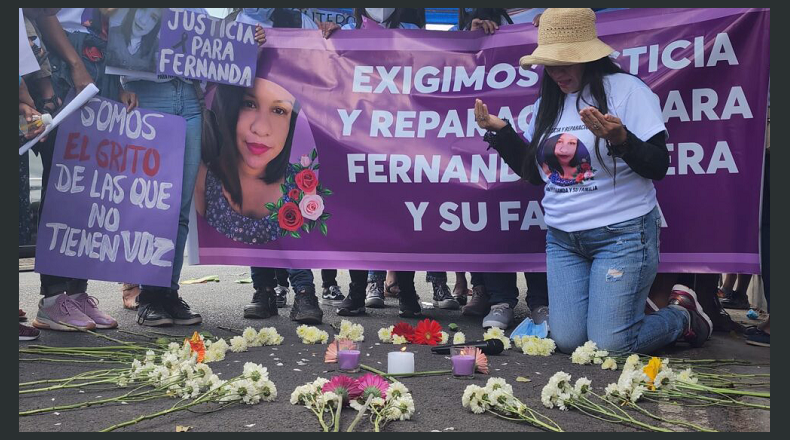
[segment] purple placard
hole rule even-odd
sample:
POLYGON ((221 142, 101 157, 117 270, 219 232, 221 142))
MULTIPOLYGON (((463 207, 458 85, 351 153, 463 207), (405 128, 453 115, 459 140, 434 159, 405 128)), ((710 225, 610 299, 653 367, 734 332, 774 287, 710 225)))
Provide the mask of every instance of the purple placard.
MULTIPOLYGON (((477 271, 545 271, 545 225, 542 221, 542 189, 518 180, 484 141, 471 113, 475 97, 484 99, 492 113, 507 116, 521 134, 526 127, 539 90, 538 71, 519 71, 518 59, 536 48, 537 30, 530 24, 503 26, 496 34, 379 29, 337 32, 328 41, 308 31, 285 29, 267 30, 267 43, 259 57, 258 74, 295 96, 321 159, 320 183, 334 192, 323 205, 331 213, 327 235, 300 233, 299 239, 288 236, 264 243, 229 238, 199 214, 197 224, 200 263, 305 268, 477 271), (384 137, 379 129, 371 136, 373 118, 391 119, 391 137, 384 137), (415 74, 423 67, 435 68, 419 80, 430 86, 415 91, 415 74), (485 75, 480 88, 469 76, 481 65, 485 75), (459 65, 468 84, 455 89, 454 81, 459 65), (374 66, 355 77, 358 66, 374 66), (360 92, 360 86, 371 86, 370 92, 360 92), (399 111, 401 135, 397 135, 399 111), (430 90, 435 79, 438 90, 430 90)), ((615 59, 624 69, 639 75, 659 97, 669 134, 670 168, 667 177, 656 184, 664 225, 661 232, 661 272, 734 272, 759 273, 758 237, 769 69, 769 10, 760 9, 634 9, 607 13, 599 25, 599 36, 616 50, 615 59)))
POLYGON ((258 46, 254 39, 255 27, 244 23, 213 18, 207 15, 179 9, 166 9, 163 18, 159 42, 159 56, 157 66, 157 73, 246 87, 250 87, 255 76, 258 46))
POLYGON ((96 96, 59 126, 53 154, 53 163, 37 239, 36 271, 45 274, 120 282, 133 281, 139 283, 169 287, 180 208, 186 123, 182 117, 137 108, 128 114, 123 104, 96 96))

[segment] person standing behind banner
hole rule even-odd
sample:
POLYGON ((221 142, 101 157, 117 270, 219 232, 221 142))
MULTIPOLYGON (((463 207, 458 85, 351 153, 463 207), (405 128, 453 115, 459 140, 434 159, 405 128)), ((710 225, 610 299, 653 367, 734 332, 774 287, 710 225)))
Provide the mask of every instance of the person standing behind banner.
POLYGON ((527 69, 536 64, 545 66, 539 98, 534 105, 534 115, 525 133, 530 143, 525 143, 510 123, 490 114, 486 105, 479 98, 475 103, 475 116, 480 127, 488 130, 484 138, 521 177, 534 184, 545 182, 543 205, 548 228, 546 248, 549 296, 552 307, 563 313, 552 313, 549 318, 552 336, 561 352, 569 353, 588 340, 595 341, 602 350, 650 353, 678 340, 684 340, 696 347, 702 346, 712 333, 711 320, 703 311, 694 291, 684 286, 674 287, 667 307, 649 315, 644 314, 645 303, 658 266, 660 218, 653 181, 665 177, 669 164, 665 127, 658 98, 639 78, 623 71, 608 57, 614 50, 597 38, 594 11, 581 8, 549 8, 541 17, 537 47, 533 53, 520 59, 521 68, 527 69), (578 171, 582 178, 571 183, 551 181, 542 169, 541 152, 546 141, 567 132, 579 138, 577 149, 593 150, 588 170, 578 171), (594 179, 588 178, 587 171, 592 171, 594 179))
MULTIPOLYGON (((354 8, 355 23, 348 23, 341 28, 337 23, 328 22, 320 23, 319 26, 325 38, 329 38, 334 32, 340 29, 347 30, 362 29, 365 20, 369 20, 389 29, 418 29, 425 26, 425 13, 424 8, 378 8, 354 8), (412 23, 405 20, 419 22, 412 23)), ((338 315, 345 316, 359 315, 365 313, 365 307, 380 308, 385 307, 384 296, 384 283, 386 276, 386 271, 372 271, 350 270, 352 285, 346 298, 337 309, 338 315), (368 285, 367 294, 359 288, 366 277, 368 285)), ((399 288, 399 316, 404 317, 421 317, 421 308, 414 284, 414 272, 396 272, 397 284, 399 288)), ((444 274, 444 291, 448 297, 443 297, 444 303, 436 303, 446 307, 457 309, 459 306, 446 287, 446 274, 444 274), (448 303, 454 302, 454 308, 448 303)))
MULTIPOLYGON (((141 325, 151 326, 176 325, 194 325, 202 322, 201 315, 191 310, 189 305, 178 294, 179 284, 188 229, 189 216, 198 168, 200 162, 202 118, 202 91, 198 82, 181 78, 171 77, 153 80, 146 80, 134 75, 121 76, 121 82, 125 91, 135 93, 140 108, 181 116, 186 120, 186 132, 183 165, 181 200, 175 251, 173 259, 173 271, 170 287, 163 287, 142 285, 138 299, 137 322, 141 325)), ((153 28, 159 29, 160 23, 151 24, 151 19, 157 17, 161 21, 162 12, 145 11, 138 14, 137 8, 129 8, 120 27, 132 28, 132 36, 128 43, 125 36, 120 36, 124 41, 120 48, 124 50, 136 47, 142 50, 143 37, 154 33, 153 28), (140 22, 130 24, 129 20, 137 18, 140 22)), ((108 64, 113 56, 111 50, 118 47, 119 42, 112 43, 116 37, 111 30, 109 35, 108 54, 108 64)), ((206 14, 203 8, 183 8, 194 12, 206 14)))
MULTIPOLYGON (((43 297, 39 302, 37 315, 32 324, 37 328, 64 331, 72 331, 76 329, 116 328, 117 320, 98 309, 98 300, 87 293, 88 280, 69 277, 40 274, 41 290, 43 297)), ((23 11, 26 17, 34 22, 51 53, 53 62, 58 57, 68 63, 71 83, 77 93, 94 82, 94 78, 89 74, 83 61, 70 43, 61 25, 55 15, 60 8, 30 8, 23 11)), ((43 170, 40 213, 44 206, 52 164, 52 154, 56 133, 51 133, 46 141, 37 146, 42 156, 43 170)), ((31 97, 42 112, 49 112, 51 103, 56 108, 60 106, 60 102, 55 95, 47 99, 39 95, 31 97)), ((47 87, 39 87, 37 91, 30 91, 36 94, 46 90, 53 91, 51 82, 47 87)), ((107 89, 101 93, 109 93, 107 89)))
MULTIPOLYGON (((277 307, 287 307, 287 279, 279 281, 282 276, 277 274, 285 269, 250 267, 254 290, 252 302, 244 307, 244 318, 264 319, 278 314, 277 307)), ((231 19, 243 23, 256 25, 255 39, 261 46, 266 40, 264 28, 289 28, 318 29, 316 23, 308 16, 295 8, 242 8, 231 13, 225 20, 231 19)), ((323 312, 318 305, 312 271, 303 269, 287 269, 287 274, 294 288, 294 301, 291 311, 291 319, 306 324, 318 324, 322 322, 323 312)), ((289 95, 287 91, 272 83, 263 91, 260 84, 269 82, 259 78, 247 99, 251 100, 256 97, 255 107, 268 108, 263 102, 269 99, 276 90, 289 95)), ((292 140, 298 108, 291 109, 291 124, 286 136, 286 144, 292 140)), ((206 194, 199 189, 204 185, 207 169, 202 168, 198 180, 198 194, 206 194)), ((260 209, 266 212, 258 212, 255 216, 259 218, 270 214, 261 203, 260 209)), ((249 137, 257 137, 255 129, 248 126, 249 137)), ((287 165, 290 155, 290 143, 285 159, 287 165)), ((230 118, 230 114, 223 114, 219 119, 230 118)), ((240 108, 244 103, 238 102, 235 109, 240 108)), ((242 124, 242 118, 238 117, 238 123, 242 124)), ((212 141, 213 137, 205 139, 207 142, 212 141)), ((235 133, 239 127, 233 127, 235 133)), ((291 170, 290 166, 286 165, 287 170, 291 170)), ((264 164, 263 173, 267 169, 264 164)), ((292 94, 289 99, 294 100, 292 94)), ((328 300, 325 294, 323 299, 328 300)))

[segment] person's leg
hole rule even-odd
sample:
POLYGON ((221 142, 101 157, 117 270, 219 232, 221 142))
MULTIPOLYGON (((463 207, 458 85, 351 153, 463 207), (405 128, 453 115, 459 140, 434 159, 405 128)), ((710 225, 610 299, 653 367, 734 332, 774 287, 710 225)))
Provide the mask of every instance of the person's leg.
POLYGON ((397 279, 396 272, 387 270, 386 275, 384 283, 384 293, 385 297, 397 298, 399 294, 400 290, 397 279))
POLYGON ((294 302, 291 309, 290 319, 305 324, 319 324, 322 322, 323 312, 319 306, 315 290, 314 277, 312 271, 308 269, 288 269, 289 278, 295 292, 294 297, 294 302))
POLYGON ((433 305, 441 309, 456 310, 460 308, 460 303, 452 294, 447 284, 447 272, 427 272, 426 277, 426 281, 431 283, 433 292, 433 305))
POLYGON ((578 234, 571 234, 549 227, 547 235, 547 242, 546 251, 549 301, 556 312, 549 315, 550 336, 555 342, 559 351, 568 354, 587 341, 587 322, 591 260, 578 249, 576 243, 578 234))
POLYGON ((255 290, 251 303, 245 305, 243 310, 245 319, 265 319, 278 314, 277 308, 278 306, 276 299, 275 288, 277 284, 275 269, 262 267, 250 267, 254 290, 255 290))
POLYGON ((323 288, 328 288, 332 286, 338 286, 336 279, 338 271, 335 269, 321 269, 322 285, 323 288))
POLYGON ((455 282, 452 293, 453 297, 458 301, 461 306, 466 305, 469 294, 469 290, 465 272, 455 272, 455 282))
POLYGON ((535 272, 525 272, 524 274, 527 285, 527 290, 526 301, 531 314, 531 318, 535 324, 540 324, 547 321, 549 312, 548 303, 548 281, 546 272, 537 273, 535 272))
POLYGON ((484 273, 480 272, 472 272, 471 275, 472 293, 472 297, 462 309, 462 314, 466 316, 484 316, 489 313, 491 304, 489 295, 486 289, 484 273))
POLYGON ((349 270, 351 281, 349 287, 348 294, 338 307, 336 313, 341 316, 353 316, 360 315, 365 313, 365 298, 366 294, 365 289, 368 277, 368 272, 363 270, 349 270))
POLYGON ((403 318, 416 318, 421 317, 421 307, 414 283, 414 278, 415 272, 411 271, 397 271, 397 278, 401 289, 399 297, 399 316, 403 318))
POLYGON ((617 352, 651 353, 676 340, 687 331, 690 320, 689 311, 674 305, 649 315, 644 315, 644 306, 656 274, 659 258, 659 245, 660 217, 656 209, 647 215, 614 225, 589 231, 585 236, 585 247, 590 248, 594 258, 590 274, 587 330, 590 340, 596 342, 601 349, 617 352))
POLYGON ((486 289, 490 296, 491 311, 483 320, 482 327, 496 327, 505 329, 512 325, 513 321, 513 311, 518 301, 517 277, 516 273, 484 273, 484 282, 486 289))
POLYGON ((386 276, 386 271, 369 271, 367 282, 368 282, 365 306, 373 308, 381 308, 385 307, 384 294, 384 284, 386 276))
MULTIPOLYGON (((170 293, 159 289, 148 289, 151 294, 144 296, 141 291, 138 315, 142 317, 143 298, 156 300, 153 294, 158 293, 163 294, 162 298, 164 311, 172 317, 175 324, 184 325, 194 324, 202 322, 202 317, 191 310, 187 304, 178 297, 179 281, 183 264, 183 256, 187 238, 189 217, 195 182, 201 157, 202 109, 193 85, 176 79, 163 83, 157 83, 149 81, 133 81, 126 84, 126 89, 137 94, 139 107, 145 109, 158 111, 184 117, 186 121, 186 131, 180 208, 171 282, 170 293)), ((145 291, 148 286, 143 286, 141 290, 145 291)))
POLYGON ((284 287, 287 289, 289 286, 290 288, 288 271, 289 270, 282 268, 275 269, 275 274, 277 281, 278 286, 284 287))
POLYGON ((277 285, 274 289, 275 294, 276 298, 276 303, 278 308, 286 307, 290 284, 289 283, 289 274, 287 269, 279 268, 275 270, 276 283, 277 285))

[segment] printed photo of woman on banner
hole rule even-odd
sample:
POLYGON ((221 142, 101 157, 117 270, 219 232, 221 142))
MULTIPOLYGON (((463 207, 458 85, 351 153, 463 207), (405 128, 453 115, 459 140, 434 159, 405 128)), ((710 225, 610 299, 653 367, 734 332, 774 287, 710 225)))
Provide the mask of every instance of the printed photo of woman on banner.
POLYGON ((145 72, 155 72, 159 40, 159 33, 163 12, 163 8, 121 8, 110 19, 107 50, 107 66, 129 70, 145 72))
POLYGON ((325 198, 333 193, 320 184, 318 177, 318 153, 298 101, 291 93, 276 83, 258 77, 250 88, 219 84, 207 101, 207 116, 204 120, 202 140, 202 160, 196 185, 195 202, 196 212, 214 229, 232 240, 249 244, 264 244, 285 236, 300 238, 302 233, 308 233, 317 228, 326 236, 327 232, 326 221, 330 215, 326 210, 325 198))

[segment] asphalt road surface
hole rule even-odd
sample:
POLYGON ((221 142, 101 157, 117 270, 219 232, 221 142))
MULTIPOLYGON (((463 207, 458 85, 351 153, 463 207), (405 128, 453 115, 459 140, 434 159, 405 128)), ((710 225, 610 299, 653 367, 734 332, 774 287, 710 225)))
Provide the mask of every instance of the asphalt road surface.
MULTIPOLYGON (((177 335, 190 334, 196 329, 229 339, 234 335, 216 326, 236 328, 274 326, 286 338, 281 346, 252 348, 246 353, 228 353, 224 361, 210 364, 213 370, 228 378, 240 374, 244 362, 253 361, 267 367, 279 393, 276 402, 235 406, 212 413, 181 412, 145 421, 121 430, 126 431, 174 431, 177 425, 190 426, 192 431, 295 431, 314 432, 320 430, 317 420, 308 409, 288 403, 293 388, 320 376, 329 377, 334 374, 334 364, 323 363, 324 345, 302 345, 294 332, 298 324, 287 319, 290 308, 280 309, 280 316, 264 320, 243 319, 242 310, 252 297, 252 285, 234 283, 249 276, 249 268, 233 266, 185 266, 182 279, 199 278, 208 275, 218 275, 221 282, 182 286, 181 294, 194 310, 202 314, 204 322, 200 326, 170 327, 162 330, 177 335)), ((549 410, 540 405, 540 392, 550 376, 560 370, 577 377, 587 376, 599 392, 609 383, 616 381, 620 371, 603 371, 597 366, 580 366, 571 363, 568 355, 555 354, 549 357, 531 357, 512 350, 489 358, 490 376, 477 375, 473 380, 461 380, 446 376, 404 378, 402 382, 412 391, 416 408, 412 420, 392 423, 386 426, 386 431, 536 431, 532 426, 501 419, 489 414, 475 415, 461 406, 461 394, 469 383, 483 385, 488 377, 503 377, 513 386, 516 396, 528 405, 553 419, 566 431, 630 431, 628 427, 598 421, 574 411, 549 410), (528 377, 532 382, 515 382, 518 376, 528 377)), ((172 406, 175 400, 160 399, 126 405, 116 404, 19 418, 19 431, 94 431, 172 406)), ((770 431, 770 412, 763 410, 735 410, 717 407, 693 408, 661 404, 644 407, 668 418, 682 419, 721 431, 770 431)), ((663 353, 668 356, 704 359, 719 358, 746 359, 763 365, 736 368, 740 372, 769 373, 770 349, 745 345, 741 336, 716 333, 703 348, 694 350, 681 343, 663 353)), ((388 299, 385 309, 368 309, 368 315, 350 319, 365 326, 363 363, 386 370, 386 355, 394 346, 378 345, 377 329, 398 323, 397 300, 388 299)), ((117 389, 62 390, 40 394, 19 395, 19 411, 123 394, 117 389)), ((123 309, 119 283, 90 282, 89 293, 99 299, 101 308, 118 319, 121 329, 139 331, 135 313, 123 309)), ((69 376, 99 367, 93 365, 44 362, 19 362, 19 382, 69 376)), ((426 309, 423 314, 440 322, 445 330, 450 323, 456 323, 470 340, 482 339, 481 320, 462 316, 459 311, 426 309)), ((38 275, 32 272, 19 272, 19 302, 32 321, 40 298, 38 275)), ((79 346, 102 344, 89 334, 47 331, 36 341, 19 345, 79 346)), ((450 369, 449 357, 431 354, 428 346, 410 346, 408 350, 416 352, 416 371, 450 369)), ((424 282, 425 272, 419 272, 415 278, 419 295, 424 302, 431 302, 430 284, 424 282)), ((342 321, 331 306, 323 306, 325 323, 320 327, 332 334, 331 325, 342 321)), ((516 312, 517 322, 528 315, 523 293, 526 289, 523 277, 519 277, 521 296, 516 312)), ((341 270, 337 278, 345 293, 350 280, 347 271, 341 270)), ((134 336, 108 329, 102 333, 121 339, 132 340, 134 336)), ((348 426, 354 414, 345 411, 342 426, 348 426)), ((370 423, 362 423, 356 431, 372 430, 370 423)), ((316 284, 320 287, 320 272, 315 270, 316 284)), ((455 276, 450 274, 450 288, 455 276)), ((209 411, 212 406, 196 410, 209 411)))

